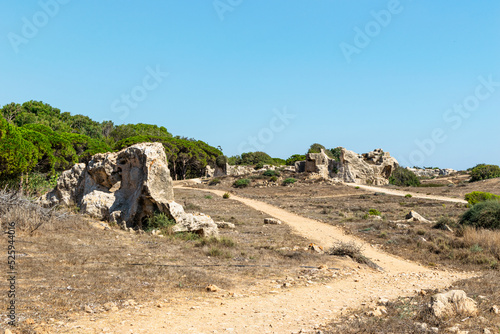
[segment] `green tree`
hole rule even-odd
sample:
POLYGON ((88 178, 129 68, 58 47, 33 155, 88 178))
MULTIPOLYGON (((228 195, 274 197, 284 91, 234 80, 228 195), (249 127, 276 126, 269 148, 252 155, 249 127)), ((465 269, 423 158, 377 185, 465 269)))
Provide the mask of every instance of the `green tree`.
POLYGON ((0 177, 9 177, 28 172, 35 167, 39 153, 35 146, 27 140, 23 139, 22 134, 17 130, 15 126, 8 123, 4 118, 0 116, 0 177))
POLYGON ((306 160, 306 156, 305 155, 295 154, 286 159, 286 165, 292 166, 298 161, 302 161, 306 160))
POLYGON ((470 182, 473 182, 488 179, 500 177, 500 167, 496 165, 492 165, 480 164, 471 169, 471 174, 470 172, 471 177, 470 182))

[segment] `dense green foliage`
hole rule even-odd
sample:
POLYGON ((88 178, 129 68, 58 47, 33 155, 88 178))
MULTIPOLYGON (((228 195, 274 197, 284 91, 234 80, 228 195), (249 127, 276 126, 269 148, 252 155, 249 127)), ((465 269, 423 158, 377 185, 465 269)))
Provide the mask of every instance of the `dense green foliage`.
POLYGON ((280 172, 276 170, 273 170, 269 169, 265 171, 262 175, 267 176, 280 176, 280 172))
POLYGON ((463 225, 472 226, 477 228, 496 229, 500 229, 500 201, 494 200, 479 202, 462 215, 459 223, 463 225))
POLYGON ((420 185, 420 181, 416 174, 409 170, 405 168, 401 167, 397 167, 393 172, 389 178, 389 183, 398 186, 414 186, 416 187, 420 185))
POLYGON ((324 150, 325 153, 329 158, 334 159, 335 157, 331 150, 327 150, 324 146, 318 143, 315 143, 311 145, 307 153, 321 153, 321 150, 324 150))
POLYGON ((287 185, 295 183, 297 180, 294 178, 288 178, 283 181, 283 185, 287 185))
POLYGON ((480 164, 471 169, 471 174, 470 172, 471 177, 470 181, 473 182, 488 179, 500 177, 500 167, 496 165, 492 165, 480 164))
POLYGON ((286 165, 291 166, 292 166, 298 161, 302 161, 306 160, 306 156, 305 155, 295 154, 286 159, 286 165))
POLYGON ((248 179, 237 179, 233 184, 234 187, 239 188, 243 188, 247 187, 250 183, 250 180, 248 179))
POLYGON ((311 145, 307 153, 321 153, 322 148, 325 152, 326 150, 326 148, 322 145, 318 143, 315 143, 311 145))
POLYGON ((277 166, 285 164, 285 160, 278 158, 273 158, 264 152, 256 151, 258 152, 252 152, 242 153, 241 156, 235 156, 229 157, 227 161, 231 165, 255 165, 259 167, 258 169, 262 168, 265 165, 273 165, 277 166))
POLYGON ((476 204, 480 202, 491 200, 500 200, 500 196, 491 193, 478 191, 473 191, 475 192, 467 193, 465 196, 465 200, 467 200, 469 204, 473 204, 472 205, 476 204))
POLYGON ((185 138, 173 137, 166 128, 148 124, 127 124, 115 126, 111 121, 96 122, 86 116, 80 115, 72 115, 42 102, 30 101, 21 105, 13 103, 3 106, 0 110, 0 184, 14 184, 21 179, 22 175, 33 173, 41 173, 50 178, 57 172, 68 169, 75 163, 88 161, 92 155, 121 149, 137 143, 149 141, 163 143, 173 178, 200 177, 207 164, 214 166, 218 157, 223 155, 221 151, 203 142, 185 138))
POLYGON ((342 147, 336 147, 338 148, 333 148, 329 150, 331 153, 334 160, 339 161, 340 161, 341 154, 342 150, 342 147))

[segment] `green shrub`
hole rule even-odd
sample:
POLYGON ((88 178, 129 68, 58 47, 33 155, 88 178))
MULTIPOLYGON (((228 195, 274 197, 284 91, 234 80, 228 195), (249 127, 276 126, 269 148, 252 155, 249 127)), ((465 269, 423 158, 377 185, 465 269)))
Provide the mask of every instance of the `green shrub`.
POLYGON ((247 187, 250 183, 250 180, 248 179, 238 179, 240 180, 236 180, 233 184, 234 187, 239 188, 243 188, 247 187))
POLYGON ((338 148, 333 148, 328 151, 330 151, 332 155, 334 160, 340 162, 341 153, 342 151, 342 147, 336 147, 338 148))
POLYGON ((207 199, 211 199, 214 198, 210 195, 205 195, 204 198, 207 199))
POLYGON ((264 163, 262 162, 258 162, 255 166, 254 168, 255 170, 262 169, 264 167, 264 163))
POLYGON ((405 198, 412 198, 412 195, 411 194, 407 194, 406 193, 405 198))
POLYGON ((471 177, 470 181, 473 182, 488 179, 500 177, 500 167, 496 165, 492 165, 480 164, 471 169, 471 174, 470 172, 471 177))
POLYGON ((283 185, 286 185, 295 183, 297 180, 294 178, 288 178, 283 181, 283 185))
POLYGON ((272 176, 270 179, 271 182, 276 182, 278 179, 278 177, 276 176, 272 176))
POLYGON ((163 213, 157 213, 150 217, 146 218, 144 222, 142 224, 142 229, 147 232, 157 229, 162 230, 167 228, 176 224, 174 220, 169 219, 168 216, 163 213))
POLYGON ((209 182, 209 184, 210 186, 219 184, 220 182, 221 184, 221 180, 219 178, 215 178, 213 179, 209 182))
POLYGON ((265 171, 262 175, 267 176, 280 176, 280 175, 279 171, 269 169, 265 171))
POLYGON ((500 201, 494 200, 479 202, 463 214, 459 222, 461 225, 472 226, 477 228, 496 229, 500 229, 500 201))
POLYGON ((375 209, 370 209, 369 211, 369 215, 381 216, 381 212, 375 209))
POLYGON ((476 204, 480 202, 491 200, 500 200, 500 196, 491 193, 478 191, 473 191, 475 192, 467 193, 465 196, 465 200, 467 200, 469 204, 473 204, 472 205, 476 204))
POLYGON ((397 167, 393 172, 389 178, 389 183, 398 186, 420 186, 420 181, 418 177, 411 171, 405 168, 401 167, 397 167))
POLYGON ((222 197, 225 199, 229 199, 230 198, 230 194, 227 192, 225 193, 224 193, 222 197))

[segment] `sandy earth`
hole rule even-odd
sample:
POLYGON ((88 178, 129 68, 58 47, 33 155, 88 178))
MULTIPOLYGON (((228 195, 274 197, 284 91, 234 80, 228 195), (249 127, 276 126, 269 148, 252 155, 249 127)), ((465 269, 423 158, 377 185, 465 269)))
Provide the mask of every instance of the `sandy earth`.
POLYGON ((351 183, 345 183, 345 185, 353 187, 358 187, 367 191, 380 192, 387 194, 387 195, 400 196, 404 197, 408 194, 412 195, 412 197, 417 198, 435 200, 450 202, 467 204, 468 202, 464 200, 460 199, 434 195, 423 195, 418 193, 412 192, 407 192, 378 187, 372 186, 362 185, 351 183))
MULTIPOLYGON (((390 299, 414 294, 422 289, 433 288, 445 288, 457 280, 471 276, 470 274, 447 271, 439 271, 430 269, 383 252, 355 237, 344 234, 342 229, 297 215, 265 203, 232 195, 231 199, 236 200, 290 225, 295 232, 324 247, 330 247, 336 240, 351 241, 364 245, 363 254, 382 267, 384 271, 379 271, 355 264, 351 261, 343 260, 339 262, 343 266, 338 269, 321 269, 330 272, 332 279, 329 283, 312 283, 306 287, 293 287, 286 288, 276 285, 273 290, 265 289, 244 292, 240 294, 230 294, 226 291, 217 292, 205 297, 196 297, 164 302, 159 305, 140 305, 115 312, 85 316, 74 323, 69 323, 56 330, 60 332, 76 333, 283 333, 312 332, 321 324, 326 324, 347 309, 356 309, 364 305, 375 305, 379 297, 390 299)), ((381 191, 381 188, 362 186, 362 188, 372 191, 381 191)), ((425 196, 415 193, 415 197, 438 199, 437 196, 425 196)), ((221 197, 224 192, 216 190, 199 190, 209 191, 221 197)), ((382 190, 387 194, 402 196, 396 191, 382 190)), ((459 203, 461 200, 439 197, 439 199, 459 203)))

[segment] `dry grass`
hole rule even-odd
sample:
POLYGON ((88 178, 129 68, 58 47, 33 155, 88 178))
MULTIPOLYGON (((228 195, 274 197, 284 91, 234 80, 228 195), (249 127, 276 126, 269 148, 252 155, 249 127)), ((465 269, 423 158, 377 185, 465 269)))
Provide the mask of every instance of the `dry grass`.
POLYGON ((323 327, 323 333, 327 334, 348 333, 378 333, 382 334, 397 333, 432 333, 431 327, 437 327, 440 333, 448 332, 444 329, 457 326, 463 331, 468 331, 468 333, 484 333, 483 329, 489 329, 491 333, 499 333, 500 316, 489 311, 493 305, 500 305, 500 283, 496 271, 488 271, 481 277, 456 282, 450 289, 464 290, 467 295, 477 301, 480 317, 470 317, 456 316, 443 319, 439 319, 432 315, 428 307, 432 295, 440 291, 434 290, 427 290, 425 295, 420 294, 416 296, 399 298, 388 303, 386 307, 387 314, 380 317, 367 316, 367 312, 375 306, 373 305, 360 310, 354 310, 345 314, 340 318, 323 327), (427 324, 427 330, 422 330, 421 324, 427 324))
POLYGON ((463 232, 463 240, 466 245, 474 249, 488 250, 492 254, 500 261, 500 231, 498 230, 474 229, 476 228, 466 227, 463 232))
MULTIPOLYGON (((206 294, 205 287, 209 284, 214 284, 223 289, 237 292, 251 288, 260 282, 299 274, 303 266, 316 266, 326 263, 333 268, 337 260, 332 257, 301 251, 299 256, 289 256, 293 252, 283 251, 298 245, 302 248, 309 244, 306 239, 294 235, 286 225, 263 225, 263 214, 234 201, 217 197, 208 198, 198 191, 176 190, 176 197, 179 202, 191 203, 190 209, 197 209, 210 215, 217 221, 224 220, 236 224, 236 230, 220 230, 220 239, 201 239, 187 234, 166 236, 162 238, 148 234, 129 233, 118 229, 105 230, 99 222, 94 222, 78 214, 69 214, 59 211, 48 211, 21 197, 11 200, 9 205, 0 206, 0 219, 4 230, 8 222, 15 221, 18 227, 16 247, 18 252, 17 264, 19 281, 18 300, 20 328, 29 332, 33 326, 25 324, 26 319, 31 318, 38 324, 51 318, 66 322, 81 315, 85 306, 89 306, 95 313, 101 313, 106 302, 113 302, 120 308, 124 307, 126 300, 133 299, 142 304, 157 301, 169 301, 182 296, 192 298, 206 294)), ((0 294, 0 303, 4 305, 7 301, 7 294, 0 294)), ((7 283, 3 280, 0 284, 0 290, 6 291, 7 283)), ((5 250, 7 238, 2 238, 0 248, 5 250)))

